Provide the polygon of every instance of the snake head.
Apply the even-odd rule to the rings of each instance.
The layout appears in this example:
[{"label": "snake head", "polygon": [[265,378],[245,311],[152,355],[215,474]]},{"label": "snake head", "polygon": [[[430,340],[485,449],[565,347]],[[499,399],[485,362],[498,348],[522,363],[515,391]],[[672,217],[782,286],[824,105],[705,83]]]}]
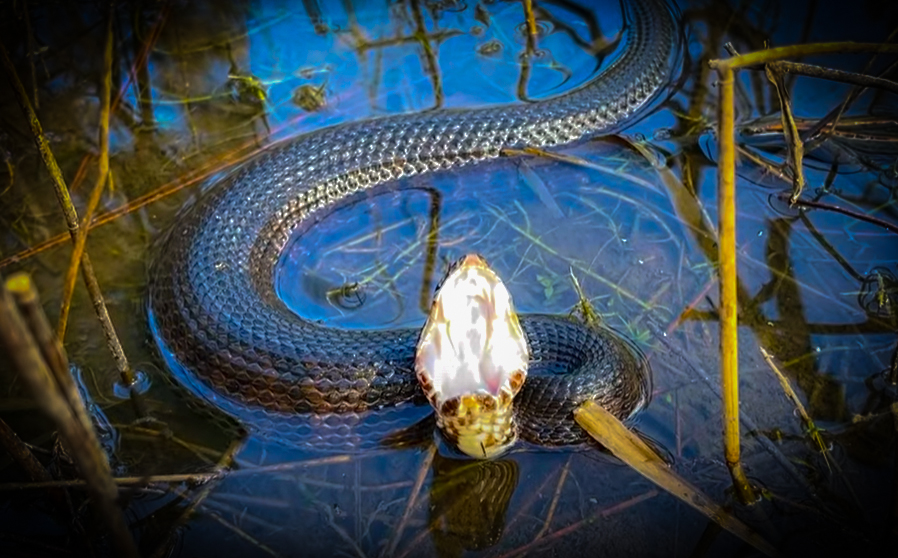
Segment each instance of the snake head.
[{"label": "snake head", "polygon": [[501,280],[481,256],[471,254],[456,261],[438,288],[431,310],[418,341],[415,364],[417,378],[436,413],[437,423],[444,435],[464,453],[475,458],[491,458],[503,454],[517,439],[512,401],[524,383],[530,355],[529,347],[515,312],[510,294]]}]

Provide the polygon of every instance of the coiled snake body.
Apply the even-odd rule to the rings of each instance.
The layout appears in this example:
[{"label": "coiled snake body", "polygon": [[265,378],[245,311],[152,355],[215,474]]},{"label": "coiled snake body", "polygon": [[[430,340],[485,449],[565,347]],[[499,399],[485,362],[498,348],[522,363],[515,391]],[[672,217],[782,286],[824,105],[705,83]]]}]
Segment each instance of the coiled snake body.
[{"label": "coiled snake body", "polygon": [[[458,167],[499,156],[502,149],[564,144],[618,129],[650,101],[669,80],[679,46],[679,34],[672,10],[661,0],[624,0],[627,45],[618,59],[586,86],[558,97],[529,104],[395,116],[345,124],[312,132],[271,148],[214,187],[173,223],[152,266],[149,289],[149,316],[154,337],[169,361],[180,366],[179,381],[218,407],[247,421],[274,424],[282,417],[356,413],[420,398],[413,368],[418,329],[363,331],[328,328],[293,314],[274,291],[274,268],[287,241],[358,192],[397,178]],[[531,372],[514,406],[521,437],[534,442],[556,444],[580,441],[582,434],[573,422],[572,409],[587,398],[596,400],[623,419],[646,403],[649,379],[645,364],[626,342],[604,330],[586,327],[563,317],[524,315],[520,321],[532,350]],[[353,426],[340,425],[352,445],[365,443],[364,417]]]}]

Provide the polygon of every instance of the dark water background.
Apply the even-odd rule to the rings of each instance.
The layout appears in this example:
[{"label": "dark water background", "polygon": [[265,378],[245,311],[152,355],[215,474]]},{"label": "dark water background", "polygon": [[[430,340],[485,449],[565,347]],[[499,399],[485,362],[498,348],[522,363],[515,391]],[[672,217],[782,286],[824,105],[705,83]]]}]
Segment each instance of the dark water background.
[{"label": "dark water background", "polygon": [[[740,366],[745,467],[766,498],[751,510],[733,504],[722,449],[717,345],[716,222],[716,76],[704,62],[725,56],[725,40],[742,52],[800,42],[885,40],[898,25],[898,8],[878,2],[749,2],[680,4],[688,46],[682,81],[656,112],[612,138],[560,150],[589,163],[576,165],[538,157],[514,158],[420,181],[417,188],[386,189],[328,218],[286,251],[277,288],[295,311],[336,326],[373,328],[422,323],[432,290],[447,262],[468,251],[482,252],[506,282],[520,311],[568,312],[578,300],[568,277],[573,273],[606,321],[641,345],[654,369],[654,401],[634,426],[671,457],[673,468],[758,530],[787,555],[869,553],[886,543],[896,524],[895,429],[887,410],[896,393],[884,380],[896,349],[898,236],[852,217],[822,210],[798,211],[774,200],[789,185],[743,155],[737,183],[739,274],[741,292]],[[65,345],[97,404],[120,430],[114,462],[119,475],[160,475],[210,471],[232,440],[232,430],[189,406],[164,379],[168,374],[151,343],[144,310],[147,269],[153,243],[184,205],[231,165],[272,142],[327,125],[391,113],[539,99],[580,86],[616,56],[621,19],[617,2],[536,2],[540,32],[535,53],[527,51],[522,4],[515,2],[302,2],[132,3],[116,7],[113,95],[123,94],[111,118],[110,156],[115,188],[104,195],[88,247],[115,324],[134,367],[149,376],[148,408],[174,435],[160,436],[158,424],[134,425],[132,409],[114,396],[116,373],[82,285],[77,289]],[[550,451],[522,448],[496,463],[472,464],[431,446],[336,455],[297,450],[252,435],[238,450],[236,472],[215,483],[190,520],[171,539],[171,555],[518,556],[593,551],[606,555],[751,555],[753,550],[598,450]],[[81,211],[96,176],[98,101],[106,18],[105,5],[32,2],[5,5],[0,31],[29,92],[36,84],[41,122]],[[0,272],[28,271],[35,277],[50,319],[56,319],[70,248],[52,186],[6,80],[0,96]],[[894,95],[868,91],[849,112],[853,124],[807,160],[808,197],[896,223],[898,113]],[[19,555],[79,555],[85,538],[49,515],[37,491],[0,492],[0,545]],[[201,489],[178,483],[129,493],[128,517],[146,553],[164,544],[172,525]],[[52,433],[15,377],[4,373],[0,412],[25,441],[49,448]],[[740,72],[736,124],[777,122],[773,89],[761,72]],[[816,120],[846,98],[849,85],[798,77],[790,82],[796,116]],[[769,350],[789,376],[830,446],[827,459],[813,447],[758,348]],[[783,160],[781,137],[740,135],[740,146],[777,164]],[[812,57],[808,62],[863,72],[870,55]],[[10,459],[0,454],[0,479],[23,480]],[[894,71],[884,54],[866,72]],[[644,146],[651,160],[628,144]]]}]

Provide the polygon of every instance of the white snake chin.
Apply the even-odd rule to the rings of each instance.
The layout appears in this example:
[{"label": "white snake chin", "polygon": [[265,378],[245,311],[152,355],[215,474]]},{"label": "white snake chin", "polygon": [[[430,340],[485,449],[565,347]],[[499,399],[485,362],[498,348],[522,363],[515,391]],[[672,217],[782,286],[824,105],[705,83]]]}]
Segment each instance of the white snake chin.
[{"label": "white snake chin", "polygon": [[514,309],[510,294],[501,280],[481,256],[467,255],[456,263],[438,290],[417,346],[415,362],[416,375],[429,401],[436,411],[438,424],[445,436],[467,455],[478,459],[498,456],[514,443],[516,435],[511,402],[523,385],[530,356],[530,350]]}]

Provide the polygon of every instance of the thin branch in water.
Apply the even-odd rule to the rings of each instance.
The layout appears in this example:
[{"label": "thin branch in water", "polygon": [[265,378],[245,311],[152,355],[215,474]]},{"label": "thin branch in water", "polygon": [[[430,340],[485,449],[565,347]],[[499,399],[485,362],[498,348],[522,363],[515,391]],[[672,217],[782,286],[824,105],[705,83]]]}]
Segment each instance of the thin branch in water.
[{"label": "thin branch in water", "polygon": [[30,73],[33,96],[34,109],[39,110],[39,96],[36,73],[36,69],[34,61],[35,51],[34,36],[32,27],[28,2],[24,2],[22,6],[24,14],[25,30],[27,38],[26,40],[27,56],[30,68]]},{"label": "thin branch in water", "polygon": [[719,69],[726,67],[734,70],[753,66],[764,63],[791,58],[824,54],[845,54],[865,52],[888,53],[898,53],[898,44],[865,43],[847,42],[830,42],[787,46],[758,51],[732,57],[728,59],[715,59],[708,62],[709,66],[714,69]]},{"label": "thin branch in water", "polygon": [[[804,135],[804,140],[812,146],[818,145],[826,141],[828,135],[834,131],[838,122],[843,114],[847,111],[857,98],[866,90],[865,86],[856,85],[839,105],[833,109],[822,119]],[[863,69],[862,73],[868,72],[878,57],[878,53],[875,53],[867,62]],[[885,39],[884,43],[888,43],[893,40],[898,32],[898,27]],[[898,60],[883,71],[880,75],[887,75],[895,68]]]},{"label": "thin branch in water", "polygon": [[760,352],[770,368],[779,381],[782,388],[788,399],[794,404],[805,427],[812,440],[821,452],[827,465],[831,469],[831,456],[827,447],[821,436],[820,431],[806,410],[800,399],[792,387],[790,382],[783,374],[775,363],[771,354],[762,347],[759,347]]},{"label": "thin branch in water", "polygon": [[[38,149],[52,178],[58,200],[62,208],[72,241],[77,241],[80,227],[79,220],[61,171],[51,150],[40,123],[32,107],[22,84],[4,46],[0,43],[0,59],[15,90],[17,100],[28,120]],[[124,385],[130,386],[134,384],[134,376],[106,307],[104,299],[87,252],[83,252],[81,268],[84,280],[96,313],[101,323],[107,343],[112,353]],[[136,391],[132,391],[132,399],[139,415],[142,415]]]},{"label": "thin branch in water", "polygon": [[831,80],[854,84],[869,88],[879,88],[898,94],[898,82],[865,74],[845,71],[809,64],[786,61],[778,61],[770,64],[785,72],[792,74]]},{"label": "thin branch in water", "polygon": [[[868,215],[846,208],[823,202],[804,199],[798,199],[793,203],[799,206],[826,210],[838,213],[881,227],[886,230],[893,233],[898,233],[898,224],[894,224],[872,216]],[[790,201],[791,197],[784,193],[780,193],[776,196],[783,201]]]},{"label": "thin branch in water", "polygon": [[55,336],[41,306],[36,289],[30,277],[24,273],[17,273],[9,277],[6,282],[6,287],[14,298],[25,322],[40,350],[43,359],[55,383],[56,388],[68,407],[70,412],[78,421],[82,432],[93,432],[94,427],[78,388],[71,373],[66,353],[59,338]]},{"label": "thin branch in water", "polygon": [[[889,371],[889,381],[892,386],[898,384],[898,344],[892,354]],[[898,422],[896,422],[896,428],[898,428]]]},{"label": "thin branch in water", "polygon": [[631,507],[650,499],[660,494],[660,490],[654,489],[636,496],[618,504],[597,511],[590,516],[568,526],[553,532],[543,538],[534,540],[510,551],[500,555],[498,558],[511,558],[527,552],[537,546],[542,545],[561,538],[576,531],[585,525],[593,524],[598,519],[612,516]]},{"label": "thin branch in water", "polygon": [[57,327],[57,337],[64,341],[71,300],[74,290],[81,259],[85,249],[89,226],[100,200],[105,185],[109,182],[109,189],[112,190],[112,179],[109,169],[109,130],[114,37],[113,35],[114,3],[110,3],[107,26],[107,39],[104,51],[104,67],[102,85],[100,89],[99,148],[98,175],[75,240],[63,287],[63,295]]},{"label": "thin branch in water", "polygon": [[206,515],[219,523],[258,548],[271,556],[278,558],[282,555],[252,536],[248,533],[232,523],[225,520],[215,512],[209,511]]},{"label": "thin branch in water", "polygon": [[528,101],[529,97],[527,91],[527,86],[530,80],[532,67],[532,59],[536,50],[536,40],[537,30],[533,11],[532,0],[524,0],[523,4],[525,12],[526,28],[527,26],[525,51],[521,57],[519,78],[517,84],[517,96],[520,101]]},{"label": "thin branch in water", "polygon": [[[7,452],[33,482],[52,482],[52,477],[48,470],[37,459],[26,444],[18,437],[14,430],[0,417],[0,444],[5,448]],[[59,513],[64,514],[69,513],[66,496],[58,487],[47,492],[51,501]]]},{"label": "thin branch in water", "polygon": [[805,185],[805,181],[803,167],[804,147],[798,131],[792,111],[790,96],[785,85],[783,72],[776,62],[765,65],[765,70],[767,77],[774,86],[781,109],[780,113],[784,136],[789,148],[790,159],[792,164],[792,180],[793,186],[790,204],[794,204],[801,194]]},{"label": "thin branch in water", "polygon": [[[161,484],[201,484],[220,477],[220,473],[191,473],[187,474],[157,475],[134,477],[120,477],[111,479],[118,487],[127,486]],[[88,484],[82,479],[73,479],[69,480],[59,480],[40,482],[6,483],[0,485],[0,492],[27,490],[41,490],[49,488],[85,488]]]},{"label": "thin branch in water", "polygon": [[759,347],[763,357],[779,381],[787,397],[795,406],[809,436],[823,456],[831,474],[834,468],[838,473],[854,500],[858,510],[862,510],[863,506],[853,487],[843,472],[837,461],[833,460],[828,448],[822,437],[821,432],[807,411],[788,380],[776,364],[772,355],[763,347]]}]

